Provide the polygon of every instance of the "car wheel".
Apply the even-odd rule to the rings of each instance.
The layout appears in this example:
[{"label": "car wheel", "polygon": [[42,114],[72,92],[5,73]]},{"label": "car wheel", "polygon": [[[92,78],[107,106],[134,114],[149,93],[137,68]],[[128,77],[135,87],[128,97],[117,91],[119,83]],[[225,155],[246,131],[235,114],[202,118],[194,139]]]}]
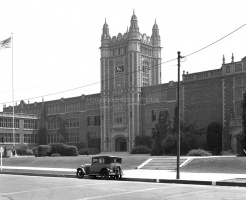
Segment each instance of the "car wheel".
[{"label": "car wheel", "polygon": [[104,181],[105,180],[109,178],[109,174],[108,170],[103,170],[101,173],[101,177]]},{"label": "car wheel", "polygon": [[77,176],[77,178],[82,179],[84,177],[84,173],[83,173],[82,169],[78,169],[76,174]]},{"label": "car wheel", "polygon": [[121,173],[121,169],[118,165],[115,170],[115,179],[121,179],[122,178]]},{"label": "car wheel", "polygon": [[88,176],[92,179],[95,179],[97,177],[94,175],[90,175]]}]

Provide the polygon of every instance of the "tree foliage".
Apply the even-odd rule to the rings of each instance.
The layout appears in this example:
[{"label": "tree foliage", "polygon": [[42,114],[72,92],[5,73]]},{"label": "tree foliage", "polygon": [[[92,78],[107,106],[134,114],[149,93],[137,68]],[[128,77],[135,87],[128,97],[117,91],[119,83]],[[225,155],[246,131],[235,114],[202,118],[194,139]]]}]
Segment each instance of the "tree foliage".
[{"label": "tree foliage", "polygon": [[58,131],[57,132],[60,136],[60,141],[61,143],[65,143],[68,142],[68,134],[66,128],[66,120],[61,118],[58,118],[59,126],[60,127]]},{"label": "tree foliage", "polygon": [[40,121],[39,125],[38,136],[38,145],[46,145],[47,143],[47,135],[46,120],[47,116],[46,111],[46,109],[44,105],[43,108]]},{"label": "tree foliage", "polygon": [[135,137],[135,147],[142,145],[147,146],[149,148],[151,148],[152,144],[152,138],[149,136],[143,136],[139,135]]},{"label": "tree foliage", "polygon": [[217,155],[221,152],[222,148],[222,126],[216,122],[212,122],[208,125],[207,130],[207,138],[208,150],[212,152],[213,155]]},{"label": "tree foliage", "polygon": [[158,121],[155,126],[156,128],[156,132],[153,133],[152,137],[154,141],[154,144],[151,149],[151,155],[161,155],[164,153],[164,149],[163,149],[161,144],[162,144],[163,139],[167,137],[167,135],[171,133],[172,129],[171,124],[169,113],[167,110],[165,110],[159,112],[159,116]]},{"label": "tree foliage", "polygon": [[[240,139],[240,143],[243,149],[246,150],[246,95],[245,91],[243,95],[242,110],[242,118],[243,132]],[[246,156],[246,153],[243,151],[241,151],[241,155]]]}]

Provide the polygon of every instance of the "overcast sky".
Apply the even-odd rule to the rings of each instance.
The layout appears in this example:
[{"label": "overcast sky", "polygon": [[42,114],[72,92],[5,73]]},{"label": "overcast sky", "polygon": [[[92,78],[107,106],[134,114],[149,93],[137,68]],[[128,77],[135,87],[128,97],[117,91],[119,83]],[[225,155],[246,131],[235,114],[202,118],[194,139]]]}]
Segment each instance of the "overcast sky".
[{"label": "overcast sky", "polygon": [[[30,103],[42,101],[42,95],[45,101],[76,96],[83,94],[100,93],[100,49],[102,28],[106,17],[109,28],[110,37],[116,36],[120,33],[125,33],[130,24],[130,20],[134,9],[138,20],[140,32],[151,36],[155,18],[159,28],[162,47],[162,62],[177,58],[177,51],[181,51],[181,55],[185,56],[210,44],[242,26],[246,23],[246,0],[240,0],[168,0],[126,0],[122,1],[108,0],[86,0],[0,0],[0,42],[13,34],[14,94],[15,101],[30,99]],[[221,68],[223,53],[227,62],[231,62],[231,56],[234,52],[235,61],[239,61],[246,56],[246,25],[239,30],[217,43],[204,50],[189,57],[182,64],[181,71],[185,70],[191,73],[215,69]],[[0,112],[2,109],[2,103],[11,102],[6,105],[12,105],[12,49],[2,49],[0,53],[0,65],[1,71],[0,86]],[[177,61],[162,64],[162,83],[177,81]],[[46,95],[72,89],[79,88],[71,91],[48,96]]]}]

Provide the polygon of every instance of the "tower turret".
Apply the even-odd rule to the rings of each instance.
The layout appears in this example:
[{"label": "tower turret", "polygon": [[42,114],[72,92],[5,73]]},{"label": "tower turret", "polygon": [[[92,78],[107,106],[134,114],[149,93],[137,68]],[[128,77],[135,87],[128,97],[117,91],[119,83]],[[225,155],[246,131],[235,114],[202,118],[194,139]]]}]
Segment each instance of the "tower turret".
[{"label": "tower turret", "polygon": [[109,32],[109,27],[106,21],[106,17],[105,19],[105,22],[103,26],[101,38],[101,57],[109,57],[109,51],[108,49],[110,40],[111,40]]},{"label": "tower turret", "polygon": [[106,21],[106,19],[105,17],[105,22],[103,26],[101,40],[110,39],[109,30],[109,29],[108,25]]},{"label": "tower turret", "polygon": [[133,32],[134,31],[139,32],[139,29],[138,22],[137,18],[135,14],[135,12],[133,9],[133,14],[131,18],[131,23],[129,32]]},{"label": "tower turret", "polygon": [[156,21],[155,19],[155,24],[153,25],[152,32],[151,41],[152,39],[152,44],[156,47],[157,46],[161,46],[161,41],[159,33],[159,28],[157,24],[156,25]]}]

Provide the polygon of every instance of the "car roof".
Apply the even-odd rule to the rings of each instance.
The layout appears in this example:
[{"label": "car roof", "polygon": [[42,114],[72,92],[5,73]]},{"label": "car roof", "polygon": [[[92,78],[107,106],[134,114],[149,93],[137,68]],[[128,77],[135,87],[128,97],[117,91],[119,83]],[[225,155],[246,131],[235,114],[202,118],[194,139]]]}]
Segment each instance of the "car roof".
[{"label": "car roof", "polygon": [[111,158],[120,158],[122,157],[112,156],[96,156],[91,158],[106,158],[104,157]]}]

